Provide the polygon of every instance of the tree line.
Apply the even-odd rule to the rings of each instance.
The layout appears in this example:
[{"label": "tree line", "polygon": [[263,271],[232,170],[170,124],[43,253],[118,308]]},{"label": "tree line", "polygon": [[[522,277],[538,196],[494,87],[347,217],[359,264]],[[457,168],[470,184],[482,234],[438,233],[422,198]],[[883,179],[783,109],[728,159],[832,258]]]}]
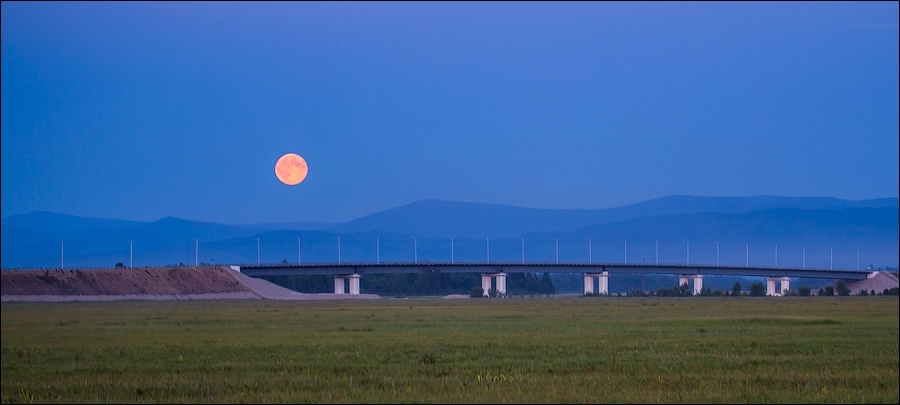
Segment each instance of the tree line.
[{"label": "tree line", "polygon": [[[396,274],[367,274],[360,278],[360,291],[366,293],[393,296],[426,296],[456,294],[470,294],[473,288],[481,288],[481,275],[476,273],[398,273]],[[304,293],[329,293],[334,291],[334,278],[330,275],[279,275],[277,276],[260,276],[260,278],[289,289]],[[548,273],[509,273],[507,277],[507,295],[540,295],[555,294],[553,283]]]}]

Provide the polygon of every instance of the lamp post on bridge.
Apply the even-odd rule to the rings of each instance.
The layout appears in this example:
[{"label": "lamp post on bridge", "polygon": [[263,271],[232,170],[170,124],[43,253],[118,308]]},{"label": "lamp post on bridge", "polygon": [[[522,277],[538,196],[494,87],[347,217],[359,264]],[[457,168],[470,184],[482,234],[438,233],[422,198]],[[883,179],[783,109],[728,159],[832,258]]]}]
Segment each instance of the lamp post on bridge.
[{"label": "lamp post on bridge", "polygon": [[337,250],[338,256],[338,264],[342,263],[341,262],[341,246],[340,237],[337,237],[337,242],[338,252]]},{"label": "lamp post on bridge", "polygon": [[376,264],[380,264],[380,241],[378,237],[376,237]]},{"label": "lamp post on bridge", "polygon": [[454,264],[454,244],[453,237],[450,238],[451,244],[451,264]]},{"label": "lamp post on bridge", "polygon": [[803,246],[802,249],[802,267],[804,270],[806,266],[805,257],[805,246]]},{"label": "lamp post on bridge", "polygon": [[690,254],[689,245],[689,241],[686,241],[687,251],[687,257],[686,262],[689,267],[689,252]]},{"label": "lamp post on bridge", "polygon": [[716,258],[717,256],[716,266],[718,267],[720,266],[719,253],[719,244],[717,241],[716,246]]},{"label": "lamp post on bridge", "polygon": [[558,243],[558,239],[559,238],[555,239],[556,243],[556,264],[559,264],[559,260]]},{"label": "lamp post on bridge", "polygon": [[261,238],[257,237],[257,264],[259,267],[260,263],[260,239]]},{"label": "lamp post on bridge", "polygon": [[199,243],[198,239],[195,239],[195,267],[199,266],[198,265],[199,249]]},{"label": "lamp post on bridge", "polygon": [[490,263],[490,259],[489,252],[490,254],[489,247],[489,238],[486,238],[486,244],[487,248],[486,249],[487,259],[487,263]]},{"label": "lamp post on bridge", "polygon": [[624,240],[623,238],[624,246],[624,264],[628,265],[627,264],[627,240]]},{"label": "lamp post on bridge", "polygon": [[418,238],[414,237],[414,264],[417,264],[417,239]]},{"label": "lamp post on bridge", "polygon": [[524,238],[521,239],[522,243],[522,264],[525,264],[525,242]]},{"label": "lamp post on bridge", "polygon": [[130,241],[130,259],[129,268],[133,269],[133,241]]},{"label": "lamp post on bridge", "polygon": [[659,253],[658,244],[658,240],[656,240],[656,264],[658,267],[659,263],[659,258],[658,251]]},{"label": "lamp post on bridge", "polygon": [[301,239],[302,238],[298,237],[298,265],[301,264],[302,264],[301,247]]},{"label": "lamp post on bridge", "polygon": [[588,239],[589,243],[589,264],[592,264],[592,243],[591,239]]},{"label": "lamp post on bridge", "polygon": [[774,245],[775,253],[775,266],[777,269],[777,244]]}]

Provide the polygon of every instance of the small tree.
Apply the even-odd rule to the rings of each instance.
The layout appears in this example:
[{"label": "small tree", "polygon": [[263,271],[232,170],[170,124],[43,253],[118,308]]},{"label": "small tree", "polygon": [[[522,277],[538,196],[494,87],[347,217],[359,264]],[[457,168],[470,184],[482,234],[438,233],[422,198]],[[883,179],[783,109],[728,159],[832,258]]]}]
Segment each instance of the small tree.
[{"label": "small tree", "polygon": [[736,282],[733,287],[732,290],[732,296],[740,296],[741,294],[741,284],[738,282]]},{"label": "small tree", "polygon": [[835,291],[833,286],[826,286],[824,290],[824,296],[834,296]]},{"label": "small tree", "polygon": [[482,287],[479,287],[475,286],[477,287],[473,287],[470,293],[470,297],[475,298],[482,298],[484,295],[484,291]]},{"label": "small tree", "polygon": [[115,264],[115,268],[118,269],[126,268],[122,262],[119,262]]},{"label": "small tree", "polygon": [[846,285],[843,281],[839,281],[837,285],[837,291],[839,296],[849,296],[851,292],[851,291]]},{"label": "small tree", "polygon": [[803,286],[798,288],[798,292],[800,296],[810,296],[811,294],[811,288],[806,286]]},{"label": "small tree", "polygon": [[690,290],[690,288],[687,283],[684,283],[679,286],[675,292],[676,297],[677,296],[693,296],[693,294]]},{"label": "small tree", "polygon": [[868,296],[869,294],[867,290],[863,289],[861,289],[858,294],[860,296]]},{"label": "small tree", "polygon": [[766,296],[766,292],[765,287],[761,282],[758,282],[751,284],[750,291],[750,296],[758,297],[762,297]]}]

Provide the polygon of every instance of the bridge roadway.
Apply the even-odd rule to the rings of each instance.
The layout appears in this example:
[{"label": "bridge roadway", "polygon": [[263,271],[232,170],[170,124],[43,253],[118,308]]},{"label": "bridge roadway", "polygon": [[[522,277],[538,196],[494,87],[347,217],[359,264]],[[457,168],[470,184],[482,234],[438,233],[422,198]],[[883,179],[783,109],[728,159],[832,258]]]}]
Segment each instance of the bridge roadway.
[{"label": "bridge roadway", "polygon": [[[687,264],[645,264],[608,263],[484,262],[437,262],[421,261],[417,262],[367,263],[323,263],[246,265],[231,267],[249,276],[310,275],[331,275],[335,277],[335,293],[340,294],[344,292],[344,279],[349,281],[351,294],[359,294],[359,278],[366,274],[411,273],[482,273],[482,286],[486,293],[493,288],[502,294],[506,293],[506,273],[584,273],[586,293],[608,294],[608,274],[673,274],[679,276],[679,285],[692,280],[694,294],[702,290],[702,275],[755,276],[767,277],[767,295],[779,295],[789,289],[789,278],[824,278],[858,280],[869,278],[872,273],[866,270],[750,266]],[[776,283],[780,283],[780,288],[776,288]],[[593,283],[596,277],[599,283]],[[495,282],[492,288],[492,278]]]},{"label": "bridge roadway", "polygon": [[710,265],[698,264],[694,265],[664,264],[584,263],[508,262],[465,262],[459,263],[421,261],[417,263],[407,262],[375,263],[328,263],[240,265],[238,270],[249,276],[304,275],[334,275],[408,273],[541,273],[600,273],[605,272],[621,274],[681,274],[813,278],[828,278],[854,280],[866,279],[870,271],[864,270],[781,267]]}]

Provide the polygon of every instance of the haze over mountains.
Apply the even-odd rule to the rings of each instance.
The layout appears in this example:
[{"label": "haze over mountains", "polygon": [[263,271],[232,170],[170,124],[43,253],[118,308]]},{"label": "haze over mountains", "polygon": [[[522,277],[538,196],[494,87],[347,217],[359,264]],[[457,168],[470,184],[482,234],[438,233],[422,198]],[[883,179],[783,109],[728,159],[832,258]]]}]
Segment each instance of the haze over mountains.
[{"label": "haze over mountains", "polygon": [[110,267],[119,262],[139,266],[202,262],[216,264],[256,263],[334,261],[372,261],[443,260],[484,261],[489,253],[491,261],[521,261],[523,248],[526,261],[573,261],[621,261],[625,259],[662,262],[721,263],[771,265],[777,257],[779,265],[799,265],[805,259],[809,267],[856,267],[856,248],[863,266],[898,266],[898,197],[855,201],[823,197],[714,197],[670,196],[621,207],[593,210],[524,208],[504,205],[425,200],[362,217],[342,224],[304,223],[225,225],[169,217],[150,222],[78,217],[41,211],[2,218],[2,268],[60,267],[62,260],[65,268],[98,266]]}]

